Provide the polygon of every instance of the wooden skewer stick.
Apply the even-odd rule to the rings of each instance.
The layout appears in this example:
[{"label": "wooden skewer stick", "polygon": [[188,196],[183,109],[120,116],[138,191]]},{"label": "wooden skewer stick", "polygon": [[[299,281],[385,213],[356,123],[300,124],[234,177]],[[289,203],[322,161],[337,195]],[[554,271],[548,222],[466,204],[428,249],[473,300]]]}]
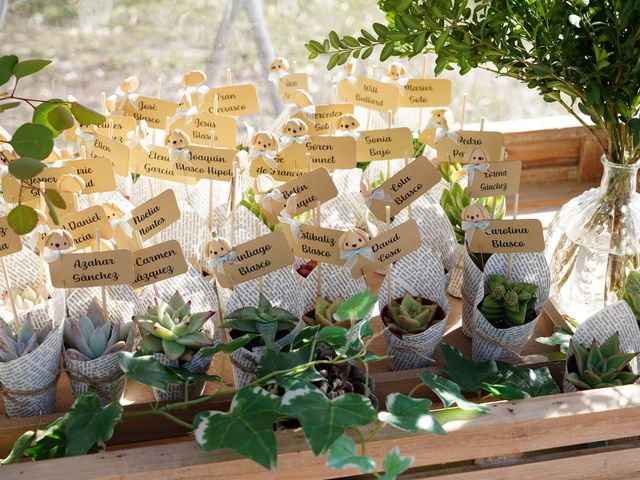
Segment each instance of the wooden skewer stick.
[{"label": "wooden skewer stick", "polygon": [[227,82],[227,86],[232,86],[232,72],[231,68],[227,68],[226,70]]},{"label": "wooden skewer stick", "polygon": [[[509,253],[508,255],[507,276],[509,280],[511,280],[512,274],[513,253]],[[514,203],[513,220],[516,220],[518,215],[519,201],[519,192],[515,193]]]},{"label": "wooden skewer stick", "polygon": [[[425,79],[427,78],[427,55],[425,54],[423,55],[422,70],[422,78]],[[419,109],[418,128],[418,132],[422,132],[423,110],[422,106]]]},{"label": "wooden skewer stick", "polygon": [[161,94],[162,82],[162,80],[159,76],[156,81],[156,97],[159,98],[160,98]]},{"label": "wooden skewer stick", "polygon": [[15,299],[12,290],[7,269],[4,257],[0,257],[1,264],[5,283],[14,318],[16,325],[16,332],[20,330],[21,324],[16,305],[15,304]]},{"label": "wooden skewer stick", "polygon": [[[409,153],[406,149],[404,153],[405,154],[404,161],[404,166],[407,167],[410,161]],[[408,216],[409,219],[412,219],[412,206],[410,203],[407,208]]]},{"label": "wooden skewer stick", "polygon": [[106,115],[108,114],[107,103],[107,99],[106,94],[105,92],[101,92],[101,105],[103,109],[103,114]]},{"label": "wooden skewer stick", "polygon": [[485,118],[483,116],[480,121],[480,130],[481,132],[484,131]]},{"label": "wooden skewer stick", "polygon": [[[389,129],[393,128],[393,112],[392,110],[388,110],[387,115],[387,128]],[[391,160],[387,160],[386,171],[386,179],[389,179],[391,176]]]},{"label": "wooden skewer stick", "polygon": [[[101,289],[102,304],[103,316],[106,320],[108,318],[107,299],[107,295],[106,288],[104,285],[100,287]],[[100,229],[96,229],[95,233],[95,237],[97,244],[97,251],[101,253],[101,242]]]},{"label": "wooden skewer stick", "polygon": [[[317,279],[317,296],[320,297],[322,296],[322,262],[318,262],[317,265],[318,270]],[[320,228],[321,225],[321,202],[317,200],[315,211],[315,225]]]},{"label": "wooden skewer stick", "polygon": [[[387,272],[386,276],[387,280],[387,304],[390,305],[392,301],[393,297],[392,290],[392,264],[391,262],[387,268]],[[387,231],[392,227],[390,225],[391,223],[390,207],[388,204],[385,208],[385,216]]]},{"label": "wooden skewer stick", "polygon": [[461,108],[460,121],[460,126],[461,124],[460,130],[464,130],[465,115],[466,111],[467,97],[467,93],[464,93],[463,96]]},{"label": "wooden skewer stick", "polygon": [[[209,186],[208,209],[208,227],[211,232],[213,225],[213,180],[209,180]],[[211,148],[215,148],[216,143],[215,138],[215,132],[212,128],[210,135]]]},{"label": "wooden skewer stick", "polygon": [[298,68],[297,61],[292,61],[292,69],[294,74],[297,74],[298,72]]},{"label": "wooden skewer stick", "polygon": [[333,85],[332,88],[332,97],[331,95],[332,101],[331,99],[332,104],[336,104],[337,103],[338,87],[337,85]]},{"label": "wooden skewer stick", "polygon": [[[39,256],[38,289],[42,297],[45,298],[45,274],[44,245],[44,241],[42,246],[39,250]],[[46,205],[44,197],[45,193],[45,182],[39,182],[40,205],[40,209],[42,212],[46,212]]]},{"label": "wooden skewer stick", "polygon": [[239,166],[237,160],[234,160],[233,165],[232,173],[231,192],[230,199],[231,203],[230,208],[230,228],[231,232],[228,239],[233,249],[235,242],[235,211],[237,183],[237,178]]},{"label": "wooden skewer stick", "polygon": [[[370,126],[371,120],[371,109],[367,109],[366,124],[366,130],[370,130],[371,128],[371,124]],[[371,69],[371,75],[370,79],[375,80],[377,66],[373,65]]]}]

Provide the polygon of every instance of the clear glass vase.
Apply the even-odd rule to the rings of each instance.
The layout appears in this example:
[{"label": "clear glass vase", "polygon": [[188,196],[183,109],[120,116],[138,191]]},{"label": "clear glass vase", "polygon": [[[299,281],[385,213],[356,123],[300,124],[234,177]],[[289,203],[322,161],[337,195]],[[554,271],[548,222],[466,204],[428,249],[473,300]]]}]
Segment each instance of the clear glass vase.
[{"label": "clear glass vase", "polygon": [[608,305],[623,297],[627,270],[638,268],[640,253],[640,195],[636,194],[637,176],[640,163],[620,164],[609,162],[603,155],[602,160],[604,171],[600,187],[586,191],[563,206],[550,225],[546,240],[546,256],[550,266],[551,278],[551,295],[562,315],[579,323]]}]

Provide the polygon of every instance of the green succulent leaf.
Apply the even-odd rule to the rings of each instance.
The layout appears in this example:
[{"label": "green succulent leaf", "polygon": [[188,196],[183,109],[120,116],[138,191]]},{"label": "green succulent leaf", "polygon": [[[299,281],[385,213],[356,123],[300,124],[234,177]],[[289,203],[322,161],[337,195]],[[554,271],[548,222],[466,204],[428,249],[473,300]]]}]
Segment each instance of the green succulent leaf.
[{"label": "green succulent leaf", "polygon": [[410,468],[416,457],[410,456],[402,457],[400,454],[399,447],[394,447],[387,455],[383,463],[384,473],[380,478],[380,480],[394,480],[401,474]]},{"label": "green succulent leaf", "polygon": [[25,123],[16,130],[11,140],[11,144],[16,152],[21,157],[27,157],[39,160],[43,160],[48,157],[52,150],[54,145],[53,140],[52,133],[50,129],[42,125],[31,123]]},{"label": "green succulent leaf", "polygon": [[490,412],[489,408],[466,400],[463,396],[458,385],[450,380],[437,376],[425,370],[420,376],[424,384],[436,393],[443,403],[445,408],[449,408],[455,404],[460,408],[466,410],[474,410],[482,412]]},{"label": "green succulent leaf", "polygon": [[51,63],[51,60],[33,59],[21,61],[14,65],[13,70],[13,75],[18,79],[31,75],[41,70]]},{"label": "green succulent leaf", "polygon": [[447,434],[441,424],[430,414],[429,409],[432,403],[429,399],[415,399],[400,393],[393,393],[387,396],[386,401],[387,411],[378,413],[378,419],[401,430],[415,432],[422,430],[437,434]]},{"label": "green succulent leaf", "polygon": [[441,348],[446,361],[446,367],[442,370],[450,379],[458,385],[462,391],[475,393],[480,390],[483,383],[494,383],[500,376],[497,366],[495,361],[474,362],[474,361],[465,359],[459,351],[450,345],[442,344]]},{"label": "green succulent leaf", "polygon": [[355,444],[351,438],[343,434],[330,446],[326,466],[335,470],[341,471],[350,468],[354,468],[363,473],[370,473],[374,471],[376,466],[373,458],[366,455],[357,455]]},{"label": "green succulent leaf", "polygon": [[148,355],[134,356],[134,354],[129,352],[120,352],[118,359],[120,367],[128,379],[166,391],[170,382],[181,382],[181,377],[167,367],[158,362],[153,355]]},{"label": "green succulent leaf", "polygon": [[25,205],[17,205],[8,213],[7,219],[9,226],[13,229],[16,234],[21,235],[31,232],[38,224],[38,216],[36,212],[32,207]]},{"label": "green succulent leaf", "polygon": [[221,352],[228,354],[232,353],[242,348],[255,338],[260,336],[257,334],[246,334],[242,336],[232,340],[227,343],[221,343],[213,347],[207,347],[200,349],[200,356],[205,357],[215,355],[216,353]]},{"label": "green succulent leaf", "polygon": [[31,179],[40,173],[47,166],[42,161],[33,158],[23,157],[10,162],[8,168],[11,175],[18,179],[23,180]]},{"label": "green succulent leaf", "polygon": [[5,55],[0,58],[0,86],[6,84],[10,80],[13,75],[13,69],[18,62],[18,57],[14,55]]}]

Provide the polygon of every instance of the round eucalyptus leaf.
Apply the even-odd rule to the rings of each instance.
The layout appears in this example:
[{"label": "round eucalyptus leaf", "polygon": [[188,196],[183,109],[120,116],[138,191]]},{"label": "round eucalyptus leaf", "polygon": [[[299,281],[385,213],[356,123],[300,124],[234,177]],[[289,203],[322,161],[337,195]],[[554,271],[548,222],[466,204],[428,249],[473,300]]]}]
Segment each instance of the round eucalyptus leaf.
[{"label": "round eucalyptus leaf", "polygon": [[14,55],[7,55],[0,57],[0,85],[7,83],[13,75],[13,70],[14,66],[18,63],[18,57]]},{"label": "round eucalyptus leaf", "polygon": [[41,70],[52,62],[50,61],[52,60],[34,59],[19,62],[13,66],[13,74],[19,79],[28,76]]},{"label": "round eucalyptus leaf", "polygon": [[31,207],[24,205],[18,205],[9,212],[7,219],[9,226],[19,235],[23,235],[32,231],[38,225],[38,216],[35,210]]},{"label": "round eucalyptus leaf", "polygon": [[11,144],[18,155],[22,157],[28,157],[42,160],[48,157],[53,148],[53,139],[51,130],[45,126],[31,123],[26,123],[19,127],[15,132],[11,140]]},{"label": "round eucalyptus leaf", "polygon": [[9,163],[9,173],[18,179],[23,180],[32,178],[41,172],[46,166],[44,163],[39,160],[27,157],[24,157],[14,160]]},{"label": "round eucalyptus leaf", "polygon": [[99,125],[104,123],[106,119],[103,115],[89,108],[82,105],[77,102],[71,102],[71,112],[76,119],[80,124],[90,124]]},{"label": "round eucalyptus leaf", "polygon": [[66,105],[55,105],[54,108],[49,111],[47,115],[47,118],[49,122],[55,129],[60,130],[65,130],[72,127],[75,123],[74,118],[69,109]]}]

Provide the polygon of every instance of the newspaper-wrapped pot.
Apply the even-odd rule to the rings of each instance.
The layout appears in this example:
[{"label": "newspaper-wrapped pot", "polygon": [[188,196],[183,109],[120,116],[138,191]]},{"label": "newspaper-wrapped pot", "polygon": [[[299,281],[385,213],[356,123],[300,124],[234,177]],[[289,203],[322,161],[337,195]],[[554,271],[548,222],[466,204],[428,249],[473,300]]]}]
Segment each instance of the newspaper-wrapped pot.
[{"label": "newspaper-wrapped pot", "polygon": [[[585,320],[575,331],[572,340],[577,342],[587,349],[591,347],[593,340],[600,346],[615,333],[619,333],[620,351],[624,353],[640,352],[640,330],[633,311],[625,301],[618,301]],[[563,384],[563,391],[568,392],[574,392],[579,390],[567,380],[569,363],[574,355],[570,347],[567,354]],[[640,369],[640,359],[637,355],[630,363],[631,370],[638,375]]]},{"label": "newspaper-wrapped pot", "polygon": [[[465,256],[468,256],[466,249],[463,245],[458,244],[456,249],[454,266],[449,273],[447,292],[454,297],[464,299],[462,291],[464,280],[464,266]],[[464,325],[463,327],[463,333],[464,331]]]},{"label": "newspaper-wrapped pot", "polygon": [[[288,311],[299,318],[302,314],[302,296],[296,275],[291,268],[284,268],[268,274],[263,277],[263,294],[272,304]],[[244,347],[230,354],[235,386],[240,389],[255,379],[255,371],[266,347],[257,345],[248,348]],[[242,283],[236,286],[227,304],[226,311],[230,313],[240,308],[257,305],[259,298],[259,278]],[[276,339],[275,345],[278,351],[291,342],[302,325],[301,320],[296,327],[289,333]]]},{"label": "newspaper-wrapped pot", "polygon": [[476,298],[483,293],[483,273],[471,258],[465,246],[461,246],[460,255],[463,265],[461,275],[461,296],[462,312],[461,329],[464,335],[471,338],[473,331],[473,324],[474,314],[477,303],[475,303]]},{"label": "newspaper-wrapped pot", "polygon": [[[423,248],[403,258],[394,264],[391,285],[391,297],[397,299],[407,293],[415,297],[420,296],[436,303],[444,313],[444,318],[421,333],[410,335],[405,335],[401,337],[393,332],[383,323],[384,328],[383,332],[390,357],[389,362],[391,370],[401,370],[425,367],[432,363],[435,350],[444,333],[450,308],[446,295],[445,279],[444,270],[442,264],[435,254],[428,249]],[[387,303],[389,284],[389,277],[387,277],[380,289],[380,299],[378,303],[381,313]]]},{"label": "newspaper-wrapped pot", "polygon": [[54,297],[35,306],[26,313],[19,315],[22,321],[29,315],[37,332],[51,320],[53,324],[53,329],[36,349],[29,353],[9,362],[0,362],[0,396],[3,400],[6,414],[10,417],[25,417],[51,414],[54,410],[56,395],[57,382],[59,375],[59,360],[63,342],[64,297],[59,292]]},{"label": "newspaper-wrapped pot", "polygon": [[[119,352],[115,352],[87,361],[75,359],[69,356],[66,348],[63,348],[63,355],[65,371],[70,380],[73,393],[76,397],[86,392],[91,388],[97,393],[102,404],[109,403],[112,399],[119,400],[123,394],[126,381],[118,363]],[[107,320],[114,323],[127,324],[132,324],[131,319],[135,312],[139,310],[139,301],[132,288],[126,284],[116,286],[106,287],[107,297]],[[85,313],[93,299],[99,299],[101,295],[101,289],[96,287],[72,290],[67,299],[67,310],[70,318],[76,320],[80,313]],[[133,351],[134,347],[135,329],[130,327],[130,331],[125,341],[125,347],[123,351]]]},{"label": "newspaper-wrapped pot", "polygon": [[[478,308],[484,297],[487,286],[487,278],[492,274],[508,275],[508,254],[493,254],[488,260],[483,273],[483,288],[479,289],[472,298],[474,307],[473,320],[470,325],[472,329],[472,357],[474,361],[495,360],[503,359],[510,360],[518,359],[529,339],[542,313],[549,296],[550,275],[546,261],[543,253],[513,253],[511,278],[515,281],[530,283],[539,286],[536,295],[535,318],[525,324],[509,328],[496,328],[484,317]],[[471,277],[471,286],[475,283],[476,279]],[[465,283],[467,279],[467,271],[465,271]]]}]

